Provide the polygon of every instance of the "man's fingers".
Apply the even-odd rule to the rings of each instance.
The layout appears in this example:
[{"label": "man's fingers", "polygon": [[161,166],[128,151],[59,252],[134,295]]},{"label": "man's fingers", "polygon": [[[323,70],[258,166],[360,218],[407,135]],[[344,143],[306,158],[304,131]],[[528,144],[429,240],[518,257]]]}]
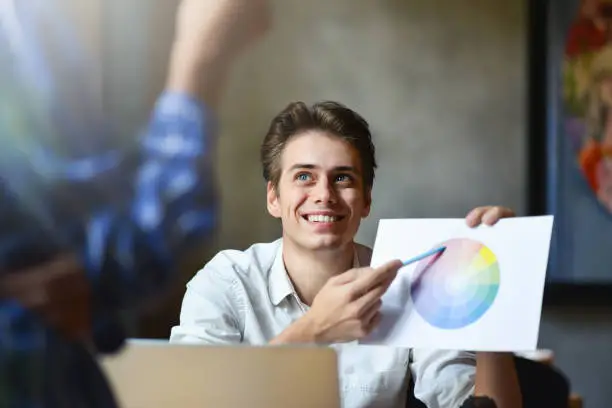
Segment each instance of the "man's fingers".
[{"label": "man's fingers", "polygon": [[388,280],[392,280],[395,276],[397,272],[402,266],[402,262],[399,260],[393,260],[373,269],[369,268],[364,269],[355,280],[352,289],[352,299],[359,298],[375,286]]},{"label": "man's fingers", "polygon": [[382,303],[379,299],[378,301],[374,302],[364,313],[361,319],[362,322],[369,323],[380,310]]},{"label": "man's fingers", "polygon": [[357,311],[357,314],[361,316],[363,314],[377,303],[381,303],[381,298],[385,293],[394,279],[390,278],[372,288],[360,297],[354,300],[353,304]]},{"label": "man's fingers", "polygon": [[353,302],[352,306],[356,312],[356,316],[363,316],[369,310],[377,304],[381,302],[381,298],[387,289],[388,285],[383,285],[381,284],[372,289],[361,297],[357,299]]},{"label": "man's fingers", "polygon": [[482,221],[483,214],[484,214],[491,208],[493,207],[490,206],[481,206],[483,207],[478,207],[470,211],[466,217],[466,222],[469,227],[475,227],[479,225]]},{"label": "man's fingers", "polygon": [[382,316],[380,312],[380,310],[376,310],[372,315],[370,319],[371,320],[366,321],[365,325],[364,330],[366,334],[369,334],[377,327],[381,320]]},{"label": "man's fingers", "polygon": [[500,219],[515,216],[514,211],[509,208],[500,206],[484,206],[473,209],[466,217],[466,222],[469,227],[475,227],[481,224],[483,224],[491,226],[497,223]]},{"label": "man's fingers", "polygon": [[497,223],[500,219],[509,217],[513,217],[515,215],[513,211],[509,208],[496,206],[491,208],[487,211],[486,211],[482,217],[482,222],[487,225],[491,226]]}]

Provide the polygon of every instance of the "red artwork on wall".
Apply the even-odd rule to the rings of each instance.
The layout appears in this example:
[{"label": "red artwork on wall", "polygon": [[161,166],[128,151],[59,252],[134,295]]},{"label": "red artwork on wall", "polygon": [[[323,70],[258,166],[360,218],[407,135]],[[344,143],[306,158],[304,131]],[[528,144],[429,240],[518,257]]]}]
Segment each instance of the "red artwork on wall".
[{"label": "red artwork on wall", "polygon": [[570,28],[565,45],[565,56],[563,64],[563,96],[565,108],[565,130],[576,152],[577,162],[589,185],[603,207],[612,213],[612,0],[582,0],[577,15]]}]

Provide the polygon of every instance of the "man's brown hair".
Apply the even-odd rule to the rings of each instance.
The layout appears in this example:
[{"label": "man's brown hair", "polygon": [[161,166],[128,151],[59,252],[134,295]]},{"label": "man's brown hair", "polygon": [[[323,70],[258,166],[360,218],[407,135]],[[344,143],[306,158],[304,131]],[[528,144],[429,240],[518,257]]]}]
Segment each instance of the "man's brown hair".
[{"label": "man's brown hair", "polygon": [[369,125],[366,120],[357,113],[340,103],[331,101],[322,101],[309,106],[302,102],[294,102],[290,104],[272,119],[267,133],[261,146],[260,155],[265,180],[271,182],[275,189],[277,189],[281,174],[281,155],[286,145],[292,137],[304,132],[312,130],[318,130],[326,132],[347,142],[357,150],[361,161],[364,186],[368,189],[372,188],[377,164],[375,158],[375,148],[372,141]]}]

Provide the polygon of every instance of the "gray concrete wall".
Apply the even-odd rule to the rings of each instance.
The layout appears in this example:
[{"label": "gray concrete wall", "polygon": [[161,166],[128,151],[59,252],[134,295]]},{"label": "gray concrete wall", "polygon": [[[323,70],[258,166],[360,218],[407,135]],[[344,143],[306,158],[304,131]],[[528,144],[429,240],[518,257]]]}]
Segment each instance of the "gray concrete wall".
[{"label": "gray concrete wall", "polygon": [[[523,0],[276,0],[276,30],[237,65],[221,114],[222,129],[217,154],[223,209],[219,237],[203,252],[210,253],[222,248],[243,248],[254,242],[277,238],[280,226],[265,212],[264,191],[258,160],[258,147],[269,119],[290,101],[298,99],[310,102],[322,99],[335,99],[346,103],[367,117],[374,128],[380,166],[375,185],[373,213],[358,235],[361,242],[372,244],[379,217],[460,217],[476,205],[498,203],[511,206],[521,214],[525,213],[526,87],[526,20]],[[108,11],[105,56],[108,66],[105,86],[108,105],[128,128],[142,120],[162,82],[170,39],[174,0],[130,0],[129,12],[119,11],[127,2],[115,0],[106,2]],[[584,395],[586,408],[607,407],[612,401],[612,358],[612,319],[602,311],[571,308],[544,311],[540,346],[554,349],[559,365],[570,377],[574,390]],[[167,308],[168,319],[175,319],[181,294]],[[148,332],[165,332],[168,328],[157,325]],[[148,29],[141,27],[148,20]]]}]

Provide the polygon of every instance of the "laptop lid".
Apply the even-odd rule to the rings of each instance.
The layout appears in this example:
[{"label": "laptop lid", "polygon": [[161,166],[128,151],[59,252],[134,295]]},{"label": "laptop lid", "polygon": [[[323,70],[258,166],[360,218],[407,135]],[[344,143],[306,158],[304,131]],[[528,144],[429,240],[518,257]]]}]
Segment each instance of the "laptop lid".
[{"label": "laptop lid", "polygon": [[340,403],[337,358],[335,351],[327,347],[293,346],[211,346],[179,344],[170,344],[166,341],[131,340],[120,354],[102,359],[100,363],[106,372],[119,404],[124,408],[163,408],[174,407],[189,408],[193,407],[236,408],[242,407],[255,408],[340,408]]}]

